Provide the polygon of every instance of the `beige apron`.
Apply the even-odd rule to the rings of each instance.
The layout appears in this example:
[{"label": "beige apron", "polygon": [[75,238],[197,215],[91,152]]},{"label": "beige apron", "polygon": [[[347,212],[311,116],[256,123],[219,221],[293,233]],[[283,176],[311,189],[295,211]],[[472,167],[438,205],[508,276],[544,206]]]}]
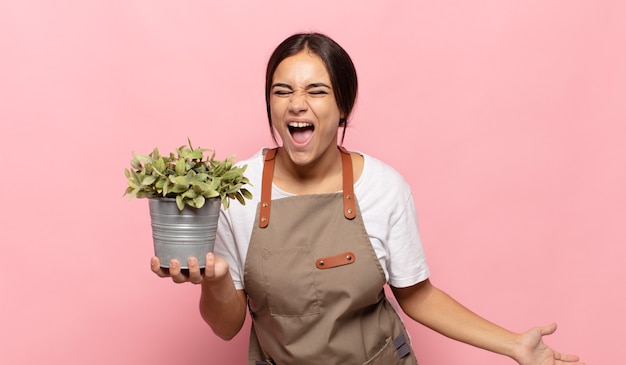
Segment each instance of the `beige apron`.
[{"label": "beige apron", "polygon": [[324,364],[388,365],[399,364],[417,364],[407,333],[399,316],[386,299],[383,287],[386,281],[384,273],[367,234],[353,191],[352,161],[349,153],[340,146],[343,169],[343,192],[295,196],[271,201],[272,180],[276,149],[268,150],[265,157],[261,197],[247,255],[244,272],[244,280],[252,322],[248,364],[255,365],[268,364],[291,365]]}]

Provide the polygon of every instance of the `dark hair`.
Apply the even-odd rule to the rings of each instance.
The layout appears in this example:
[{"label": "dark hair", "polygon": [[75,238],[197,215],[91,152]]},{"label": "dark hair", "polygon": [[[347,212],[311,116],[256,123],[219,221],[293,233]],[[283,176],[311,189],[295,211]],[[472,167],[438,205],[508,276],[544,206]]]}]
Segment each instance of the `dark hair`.
[{"label": "dark hair", "polygon": [[348,116],[350,115],[356,100],[358,85],[355,67],[350,57],[342,47],[328,36],[318,33],[299,33],[291,36],[284,40],[273,52],[268,62],[266,73],[265,95],[268,119],[272,137],[276,143],[270,109],[270,94],[273,76],[277,67],[284,59],[294,55],[306,49],[319,56],[325,65],[328,72],[338,108],[343,115],[339,122],[339,126],[343,127],[342,142],[345,136]]}]

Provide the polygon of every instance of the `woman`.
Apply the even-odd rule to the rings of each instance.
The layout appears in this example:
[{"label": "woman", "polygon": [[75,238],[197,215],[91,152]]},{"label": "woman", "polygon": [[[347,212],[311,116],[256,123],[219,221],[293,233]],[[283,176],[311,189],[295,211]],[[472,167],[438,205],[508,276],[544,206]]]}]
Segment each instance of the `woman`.
[{"label": "woman", "polygon": [[155,256],[151,263],[154,273],[179,283],[188,281],[202,286],[200,309],[203,318],[218,336],[228,341],[242,329],[248,306],[253,320],[249,352],[249,364],[416,364],[409,337],[399,317],[385,297],[383,286],[388,283],[402,310],[411,318],[451,338],[507,356],[524,365],[579,364],[577,356],[560,354],[543,344],[542,337],[556,331],[556,325],[534,328],[522,334],[516,334],[493,324],[473,313],[431,284],[417,228],[415,209],[409,187],[400,175],[390,167],[366,154],[350,152],[338,145],[339,127],[343,134],[357,95],[357,76],[350,57],[338,44],[322,34],[295,34],[279,44],[269,60],[266,77],[266,100],[270,130],[279,147],[261,151],[243,163],[248,164],[247,175],[254,184],[253,194],[259,205],[233,206],[221,215],[215,252],[207,255],[205,272],[201,273],[196,258],[189,259],[189,275],[182,275],[179,262],[171,261],[169,270],[161,269]]}]

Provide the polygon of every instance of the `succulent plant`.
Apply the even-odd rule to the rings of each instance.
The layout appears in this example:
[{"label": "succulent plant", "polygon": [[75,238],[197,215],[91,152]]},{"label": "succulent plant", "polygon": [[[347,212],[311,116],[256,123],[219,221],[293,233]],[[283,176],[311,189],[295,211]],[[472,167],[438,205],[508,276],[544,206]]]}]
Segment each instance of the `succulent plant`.
[{"label": "succulent plant", "polygon": [[[204,206],[206,199],[219,197],[224,208],[228,209],[231,198],[245,205],[245,199],[251,199],[252,195],[244,186],[251,183],[244,175],[247,165],[237,166],[234,162],[232,156],[224,160],[215,160],[215,151],[201,148],[193,148],[188,138],[188,145],[181,146],[167,156],[162,156],[156,147],[149,155],[132,154],[131,169],[125,168],[125,174],[128,181],[128,186],[124,194],[131,197],[144,198],[156,198],[160,197],[175,198],[178,209],[183,210],[186,205],[197,208]],[[211,156],[205,157],[205,152],[212,152]]]}]

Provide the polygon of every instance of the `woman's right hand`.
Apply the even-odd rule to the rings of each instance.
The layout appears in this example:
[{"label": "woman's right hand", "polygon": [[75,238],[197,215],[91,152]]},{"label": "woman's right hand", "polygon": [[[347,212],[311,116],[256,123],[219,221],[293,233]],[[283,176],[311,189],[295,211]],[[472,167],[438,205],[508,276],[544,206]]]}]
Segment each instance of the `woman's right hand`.
[{"label": "woman's right hand", "polygon": [[220,257],[209,251],[206,256],[206,267],[202,270],[199,268],[198,261],[195,257],[189,258],[187,262],[189,269],[183,270],[178,260],[171,260],[169,264],[169,268],[164,268],[160,266],[160,259],[154,255],[151,260],[151,270],[157,275],[162,278],[171,278],[174,283],[181,283],[190,282],[194,284],[201,284],[203,280],[208,282],[217,281],[229,274],[229,267],[227,262]]}]

